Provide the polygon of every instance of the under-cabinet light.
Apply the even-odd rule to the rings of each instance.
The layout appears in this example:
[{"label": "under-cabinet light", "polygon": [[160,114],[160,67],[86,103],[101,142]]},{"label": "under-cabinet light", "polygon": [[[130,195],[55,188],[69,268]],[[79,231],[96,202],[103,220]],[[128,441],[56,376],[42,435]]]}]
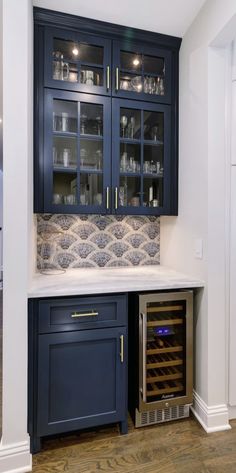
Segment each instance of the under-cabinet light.
[{"label": "under-cabinet light", "polygon": [[79,49],[76,47],[74,47],[72,51],[72,52],[74,56],[78,56],[79,53]]},{"label": "under-cabinet light", "polygon": [[137,58],[136,57],[133,61],[133,65],[136,66],[138,66],[140,64],[140,60]]}]

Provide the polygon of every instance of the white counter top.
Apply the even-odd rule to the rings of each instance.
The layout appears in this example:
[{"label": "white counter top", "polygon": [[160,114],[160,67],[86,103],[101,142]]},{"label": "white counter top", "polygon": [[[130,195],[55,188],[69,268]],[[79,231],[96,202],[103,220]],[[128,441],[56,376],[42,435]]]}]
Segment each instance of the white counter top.
[{"label": "white counter top", "polygon": [[162,266],[148,266],[117,268],[91,269],[71,269],[66,271],[66,273],[57,275],[44,275],[36,272],[28,293],[28,298],[49,297],[76,295],[99,294],[122,292],[146,291],[170,289],[191,288],[204,287],[204,281],[192,278],[186,275]]}]

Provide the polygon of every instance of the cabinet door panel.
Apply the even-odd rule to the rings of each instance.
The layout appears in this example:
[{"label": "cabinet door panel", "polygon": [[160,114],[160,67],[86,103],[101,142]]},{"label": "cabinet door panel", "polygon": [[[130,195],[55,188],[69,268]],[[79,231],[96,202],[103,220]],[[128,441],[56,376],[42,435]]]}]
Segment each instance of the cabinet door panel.
[{"label": "cabinet door panel", "polygon": [[170,159],[171,153],[171,132],[170,105],[150,104],[151,103],[117,99],[113,99],[112,103],[113,111],[113,155],[112,170],[114,194],[114,207],[116,212],[120,214],[143,214],[158,215],[170,213],[171,189]]},{"label": "cabinet door panel", "polygon": [[171,52],[146,45],[138,43],[129,43],[126,41],[113,41],[113,96],[163,103],[171,103]]},{"label": "cabinet door panel", "polygon": [[45,28],[45,58],[44,69],[45,67],[44,80],[45,86],[56,88],[98,94],[107,95],[111,94],[110,74],[111,54],[111,41],[100,37],[57,29]]},{"label": "cabinet door panel", "polygon": [[108,98],[85,94],[81,94],[63,91],[56,91],[45,89],[44,144],[44,166],[43,170],[44,180],[44,211],[54,213],[104,213],[109,212],[106,193],[110,183],[110,123],[111,105]]},{"label": "cabinet door panel", "polygon": [[[122,328],[91,330],[70,333],[43,335],[39,336],[38,395],[38,411],[37,436],[46,435],[124,420],[127,412],[126,377],[127,340],[126,335],[126,329]],[[124,363],[121,362],[120,351],[120,336],[124,336]]]}]

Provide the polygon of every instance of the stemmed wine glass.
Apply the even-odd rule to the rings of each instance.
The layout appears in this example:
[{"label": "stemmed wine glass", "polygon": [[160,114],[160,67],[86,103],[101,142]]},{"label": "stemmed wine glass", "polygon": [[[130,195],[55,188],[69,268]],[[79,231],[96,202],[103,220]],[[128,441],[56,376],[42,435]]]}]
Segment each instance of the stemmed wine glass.
[{"label": "stemmed wine glass", "polygon": [[87,118],[88,118],[86,114],[82,114],[81,117],[81,134],[85,134],[86,132],[86,126]]},{"label": "stemmed wine glass", "polygon": [[131,116],[130,119],[130,138],[133,139],[134,137],[135,120],[135,117]]},{"label": "stemmed wine glass", "polygon": [[102,135],[102,118],[99,116],[96,117],[97,127],[97,135],[100,136]]},{"label": "stemmed wine glass", "polygon": [[122,137],[125,138],[125,129],[127,125],[128,121],[128,120],[127,116],[123,115],[124,116],[121,116],[120,122],[122,130]]},{"label": "stemmed wine glass", "polygon": [[158,126],[154,126],[152,127],[152,131],[151,136],[152,134],[152,140],[154,141],[158,141],[158,136],[159,128]]}]

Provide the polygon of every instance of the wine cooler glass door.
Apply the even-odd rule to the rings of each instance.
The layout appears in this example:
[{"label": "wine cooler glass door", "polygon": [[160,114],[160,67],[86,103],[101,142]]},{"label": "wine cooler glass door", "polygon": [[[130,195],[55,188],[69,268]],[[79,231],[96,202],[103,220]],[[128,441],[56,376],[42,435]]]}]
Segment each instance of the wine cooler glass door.
[{"label": "wine cooler glass door", "polygon": [[176,399],[180,397],[183,404],[183,398],[191,398],[192,372],[192,343],[190,342],[192,330],[192,312],[191,293],[179,293],[177,294],[164,294],[158,295],[140,296],[140,387],[142,400],[147,410],[147,405],[151,405],[162,402],[164,406],[166,402],[178,400]]}]

